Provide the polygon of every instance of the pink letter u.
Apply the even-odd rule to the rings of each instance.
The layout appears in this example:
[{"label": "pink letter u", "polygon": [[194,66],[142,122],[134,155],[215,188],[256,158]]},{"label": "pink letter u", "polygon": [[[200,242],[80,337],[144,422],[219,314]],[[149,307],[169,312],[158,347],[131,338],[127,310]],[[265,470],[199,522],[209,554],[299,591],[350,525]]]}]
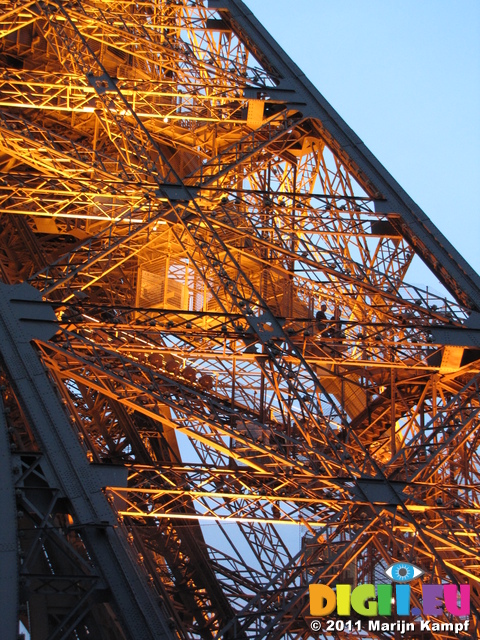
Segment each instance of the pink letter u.
[{"label": "pink letter u", "polygon": [[470,613],[470,585],[466,584],[460,586],[460,608],[457,604],[457,586],[453,584],[444,585],[444,599],[447,610],[454,616],[468,616]]}]

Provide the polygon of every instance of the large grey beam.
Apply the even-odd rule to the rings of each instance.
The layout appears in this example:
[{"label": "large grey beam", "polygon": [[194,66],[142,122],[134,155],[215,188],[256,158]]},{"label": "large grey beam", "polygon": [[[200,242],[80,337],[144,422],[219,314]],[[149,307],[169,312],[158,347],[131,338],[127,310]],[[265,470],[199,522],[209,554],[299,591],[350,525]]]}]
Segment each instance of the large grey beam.
[{"label": "large grey beam", "polygon": [[[74,432],[57,393],[31,342],[34,337],[46,340],[56,332],[55,315],[48,305],[32,304],[41,300],[41,294],[28,284],[7,286],[0,283],[0,355],[9,378],[41,450],[61,492],[69,499],[74,512],[75,526],[80,527],[88,549],[103,580],[112,594],[112,603],[127,636],[133,640],[165,640],[173,638],[169,631],[165,618],[155,600],[155,595],[148,583],[146,574],[139,567],[102,489],[102,482],[96,469],[89,464],[78,438]],[[4,497],[11,512],[10,499],[5,493]],[[15,570],[9,558],[9,572]],[[12,586],[12,607],[16,596]],[[9,545],[14,534],[9,530]],[[16,636],[1,636],[8,640]]]},{"label": "large grey beam", "polygon": [[346,123],[264,28],[251,11],[241,0],[209,0],[209,7],[220,10],[224,19],[245,43],[267,70],[274,69],[281,79],[271,96],[297,106],[304,116],[310,117],[318,121],[320,134],[340,159],[355,176],[369,194],[376,198],[379,211],[398,214],[398,218],[391,222],[414,248],[416,252],[457,300],[470,308],[480,310],[480,277],[368,149],[362,141]]},{"label": "large grey beam", "polygon": [[10,445],[8,434],[8,427],[5,416],[3,403],[0,398],[0,512],[2,519],[0,539],[0,617],[2,628],[2,638],[8,640],[17,638],[19,621],[18,612],[18,582],[19,574],[17,540],[17,517],[12,463]]}]

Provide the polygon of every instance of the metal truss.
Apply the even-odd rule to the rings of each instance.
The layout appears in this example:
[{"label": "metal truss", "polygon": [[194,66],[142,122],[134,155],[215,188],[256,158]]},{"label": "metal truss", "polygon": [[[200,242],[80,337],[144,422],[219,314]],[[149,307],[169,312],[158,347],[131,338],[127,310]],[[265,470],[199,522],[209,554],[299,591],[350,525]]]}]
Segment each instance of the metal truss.
[{"label": "metal truss", "polygon": [[[479,475],[480,279],[274,42],[240,0],[43,1],[0,4],[0,238],[1,482],[2,528],[0,590],[5,638],[16,638],[21,621],[33,640],[242,639],[311,639],[308,585],[387,581],[383,569],[397,560],[418,564],[432,582],[470,583],[473,634],[480,632]],[[438,278],[438,294],[409,284],[410,268],[420,257]],[[412,605],[420,604],[420,585],[413,582]]]}]

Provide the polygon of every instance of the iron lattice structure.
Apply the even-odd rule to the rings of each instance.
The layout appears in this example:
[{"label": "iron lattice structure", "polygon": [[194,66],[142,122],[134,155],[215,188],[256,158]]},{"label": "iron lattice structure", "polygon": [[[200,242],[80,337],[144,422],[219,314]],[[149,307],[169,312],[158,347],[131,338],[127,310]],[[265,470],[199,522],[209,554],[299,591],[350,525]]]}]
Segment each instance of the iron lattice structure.
[{"label": "iron lattice structure", "polygon": [[[382,582],[384,567],[398,560],[420,565],[431,582],[471,583],[473,628],[478,630],[480,555],[478,547],[480,280],[265,31],[240,0],[23,0],[1,0],[0,155],[1,379],[1,442],[2,570],[0,576],[3,638],[17,638],[19,619],[35,640],[310,638],[308,584]],[[408,268],[419,257],[431,268],[446,292],[440,297],[408,284]],[[412,582],[412,606],[419,605],[420,585]],[[384,631],[369,637],[395,637]]]}]

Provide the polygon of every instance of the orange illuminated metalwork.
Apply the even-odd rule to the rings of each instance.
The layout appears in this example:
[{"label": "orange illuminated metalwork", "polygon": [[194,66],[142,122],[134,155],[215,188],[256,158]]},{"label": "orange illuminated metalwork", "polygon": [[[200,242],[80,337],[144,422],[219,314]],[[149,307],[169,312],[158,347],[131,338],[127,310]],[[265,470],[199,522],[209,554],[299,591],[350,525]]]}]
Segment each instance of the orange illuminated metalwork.
[{"label": "orange illuminated metalwork", "polygon": [[[80,487],[97,486],[112,519],[84,519],[72,485],[55,478],[57,435],[42,435],[12,359],[2,354],[5,445],[11,446],[11,480],[19,515],[11,537],[22,561],[10,560],[17,582],[13,617],[36,639],[110,638],[296,639],[310,636],[308,589],[310,583],[379,582],[378,572],[395,562],[413,562],[434,581],[471,582],[473,628],[478,629],[480,554],[478,544],[479,480],[480,280],[257,23],[240,0],[49,1],[0,4],[0,275],[6,286],[27,283],[32,289],[9,289],[9,308],[27,298],[38,329],[31,335],[53,400],[62,404],[57,416],[75,436],[66,455],[83,457]],[[112,535],[125,553],[124,574],[140,595],[136,614],[122,605],[126,586],[112,578],[115,559],[103,549]],[[409,284],[409,269],[420,256],[438,278],[439,295]],[[412,582],[412,601],[418,602],[421,589]],[[42,322],[54,327],[49,335],[39,328]],[[357,637],[344,629],[337,637]]]}]

